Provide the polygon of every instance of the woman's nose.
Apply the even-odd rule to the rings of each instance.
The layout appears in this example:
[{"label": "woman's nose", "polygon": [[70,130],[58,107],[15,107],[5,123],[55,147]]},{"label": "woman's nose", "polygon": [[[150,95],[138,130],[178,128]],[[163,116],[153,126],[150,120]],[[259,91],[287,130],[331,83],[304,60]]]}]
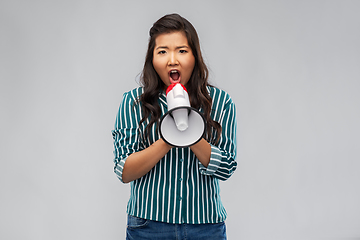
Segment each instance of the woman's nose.
[{"label": "woman's nose", "polygon": [[174,53],[170,53],[172,54],[169,54],[169,60],[168,65],[177,65],[178,63],[176,56]]}]

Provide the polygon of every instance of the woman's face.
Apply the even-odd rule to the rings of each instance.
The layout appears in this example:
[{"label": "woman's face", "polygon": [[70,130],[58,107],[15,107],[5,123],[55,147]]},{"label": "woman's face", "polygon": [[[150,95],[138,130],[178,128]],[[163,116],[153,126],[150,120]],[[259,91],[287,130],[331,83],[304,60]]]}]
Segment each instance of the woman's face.
[{"label": "woman's face", "polygon": [[153,54],[153,64],[154,68],[166,86],[167,87],[173,83],[181,82],[185,87],[190,78],[195,65],[195,58],[189,45],[186,37],[183,32],[178,31],[178,32],[167,33],[159,35],[155,40],[155,46]]}]

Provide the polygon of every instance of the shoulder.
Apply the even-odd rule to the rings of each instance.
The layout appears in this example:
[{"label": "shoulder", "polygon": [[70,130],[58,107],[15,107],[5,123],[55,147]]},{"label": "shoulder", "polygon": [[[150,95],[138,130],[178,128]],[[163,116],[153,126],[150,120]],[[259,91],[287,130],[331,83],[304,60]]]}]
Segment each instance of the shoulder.
[{"label": "shoulder", "polygon": [[213,104],[216,103],[222,103],[222,105],[226,108],[234,104],[231,97],[226,91],[216,87],[212,86],[207,86],[208,91],[211,98],[212,98]]},{"label": "shoulder", "polygon": [[135,88],[131,90],[124,93],[123,95],[129,97],[136,98],[140,96],[143,92],[143,87],[139,87]]},{"label": "shoulder", "polygon": [[129,91],[128,91],[123,94],[123,101],[125,101],[136,102],[143,92],[143,87],[138,87],[133,89]]}]

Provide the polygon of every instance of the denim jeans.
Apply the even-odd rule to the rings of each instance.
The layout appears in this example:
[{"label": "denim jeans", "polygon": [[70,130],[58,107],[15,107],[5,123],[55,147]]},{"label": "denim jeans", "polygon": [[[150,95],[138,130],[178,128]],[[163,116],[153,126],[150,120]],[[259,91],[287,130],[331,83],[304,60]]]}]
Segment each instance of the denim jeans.
[{"label": "denim jeans", "polygon": [[212,224],[172,224],[148,220],[128,215],[128,222],[126,234],[126,239],[129,240],[196,240],[226,240],[226,227],[224,222],[220,223]]}]

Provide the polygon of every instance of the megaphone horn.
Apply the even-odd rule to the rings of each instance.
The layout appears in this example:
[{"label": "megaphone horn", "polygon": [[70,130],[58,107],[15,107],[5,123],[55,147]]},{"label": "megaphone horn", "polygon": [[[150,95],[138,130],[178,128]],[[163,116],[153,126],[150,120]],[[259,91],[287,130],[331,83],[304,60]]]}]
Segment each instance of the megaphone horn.
[{"label": "megaphone horn", "polygon": [[183,85],[179,83],[174,83],[169,86],[166,91],[166,95],[168,107],[168,112],[161,118],[159,126],[160,135],[163,140],[170,145],[177,147],[188,147],[196,143],[201,140],[205,133],[206,124],[205,119],[201,113],[196,109],[191,107],[187,91]]}]

